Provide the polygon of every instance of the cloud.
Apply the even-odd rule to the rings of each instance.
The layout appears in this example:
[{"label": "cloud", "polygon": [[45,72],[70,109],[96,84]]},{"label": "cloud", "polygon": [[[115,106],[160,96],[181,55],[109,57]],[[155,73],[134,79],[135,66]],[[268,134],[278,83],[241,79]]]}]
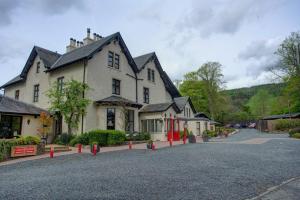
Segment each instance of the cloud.
[{"label": "cloud", "polygon": [[248,22],[258,20],[269,12],[274,7],[278,6],[281,1],[273,2],[275,1],[269,0],[264,1],[248,0],[238,1],[234,0],[224,1],[217,0],[213,0],[205,3],[201,1],[195,1],[193,6],[194,8],[189,11],[185,11],[185,16],[175,25],[179,31],[185,29],[194,31],[196,34],[200,34],[201,37],[208,37],[213,34],[233,34],[237,32],[240,28],[242,26]]},{"label": "cloud", "polygon": [[42,0],[44,1],[38,0],[1,0],[0,5],[0,26],[3,26],[11,24],[14,13],[18,10],[32,12],[41,12],[45,14],[51,15],[62,14],[67,11],[71,9],[84,10],[85,8],[83,0]]},{"label": "cloud", "polygon": [[250,44],[243,50],[239,53],[238,58],[238,59],[247,63],[246,72],[247,70],[247,75],[254,76],[258,76],[263,72],[267,71],[272,67],[277,66],[280,64],[279,57],[273,53],[275,52],[282,41],[283,40],[279,38],[275,38],[273,39],[255,41]]}]

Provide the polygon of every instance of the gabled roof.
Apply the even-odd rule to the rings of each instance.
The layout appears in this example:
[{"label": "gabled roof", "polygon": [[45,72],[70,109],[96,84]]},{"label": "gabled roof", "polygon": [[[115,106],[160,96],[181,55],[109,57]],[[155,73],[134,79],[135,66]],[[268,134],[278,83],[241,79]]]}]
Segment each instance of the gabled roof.
[{"label": "gabled roof", "polygon": [[166,102],[168,103],[164,103],[150,104],[146,105],[138,112],[143,113],[148,113],[159,112],[163,112],[167,110],[171,107],[173,107],[173,108],[178,114],[179,110],[175,103],[173,102]]},{"label": "gabled roof", "polygon": [[199,112],[195,114],[195,118],[206,118],[210,120],[210,119],[206,114],[202,112]]},{"label": "gabled roof", "polygon": [[288,114],[274,115],[268,116],[263,118],[263,120],[269,120],[280,119],[295,118],[300,118],[300,113],[290,113],[292,114]]},{"label": "gabled roof", "polygon": [[138,68],[138,72],[142,71],[147,63],[152,59],[154,60],[155,64],[156,67],[159,72],[160,76],[162,79],[164,83],[166,89],[170,94],[172,97],[173,98],[179,97],[181,96],[179,92],[167,74],[162,68],[160,63],[155,53],[156,52],[150,52],[152,53],[145,54],[134,58],[134,62],[135,61]]},{"label": "gabled roof", "polygon": [[134,58],[134,60],[137,66],[139,71],[141,71],[152,57],[156,55],[155,54],[154,52],[150,52],[152,53],[145,54]]},{"label": "gabled roof", "polygon": [[36,57],[38,55],[44,64],[45,67],[48,68],[60,57],[60,54],[37,46],[34,46],[30,54],[22,71],[21,74],[12,79],[0,87],[1,88],[3,88],[22,81],[26,79],[27,74],[34,61],[34,60]]},{"label": "gabled roof", "polygon": [[128,60],[129,63],[135,73],[138,71],[137,67],[128,49],[119,32],[113,34],[106,37],[104,37],[97,41],[93,42],[92,43],[73,50],[62,55],[51,67],[48,71],[51,71],[56,69],[67,65],[83,59],[89,59],[96,53],[102,50],[103,47],[107,45],[114,40],[118,40],[123,51]]},{"label": "gabled roof", "polygon": [[47,113],[49,112],[45,110],[37,107],[33,105],[20,101],[1,95],[0,96],[0,113],[11,114],[33,115],[40,115],[41,112],[45,112]]},{"label": "gabled roof", "polygon": [[191,97],[184,96],[186,97],[178,97],[173,99],[177,106],[180,110],[181,111],[182,111],[187,103],[189,103],[193,111],[193,113],[196,113],[196,111],[194,107],[190,98]]},{"label": "gabled roof", "polygon": [[101,105],[121,105],[135,107],[139,108],[143,106],[142,105],[135,102],[119,96],[112,95],[112,96],[96,101],[95,103]]}]

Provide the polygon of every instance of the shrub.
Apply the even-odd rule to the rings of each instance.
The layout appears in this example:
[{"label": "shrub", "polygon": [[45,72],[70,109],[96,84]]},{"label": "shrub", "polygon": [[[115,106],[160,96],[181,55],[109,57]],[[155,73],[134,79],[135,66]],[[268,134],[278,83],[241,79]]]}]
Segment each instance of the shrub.
[{"label": "shrub", "polygon": [[296,133],[300,133],[300,127],[296,127],[298,128],[291,129],[289,132],[289,136],[291,137]]},{"label": "shrub", "polygon": [[278,130],[284,131],[287,130],[298,127],[300,127],[300,120],[298,119],[278,119],[277,121],[276,119],[275,125],[275,129]]},{"label": "shrub", "polygon": [[94,143],[92,142],[96,142],[101,146],[106,146],[107,144],[108,132],[112,132],[108,130],[107,131],[101,130],[93,130],[89,132],[88,131],[89,144]]},{"label": "shrub", "polygon": [[75,136],[71,134],[63,133],[57,137],[54,142],[56,144],[65,145],[69,144],[72,139],[76,137]]},{"label": "shrub", "polygon": [[296,133],[291,136],[294,138],[300,139],[300,133]]},{"label": "shrub", "polygon": [[151,136],[149,133],[141,132],[140,133],[136,132],[137,133],[127,133],[126,135],[126,139],[127,141],[131,140],[136,141],[143,141],[148,140],[152,137]]},{"label": "shrub", "polygon": [[125,140],[125,134],[123,132],[119,131],[115,131],[108,133],[107,141],[107,145],[118,145],[122,144]]},{"label": "shrub", "polygon": [[218,134],[214,131],[206,130],[202,133],[208,135],[210,137],[217,137]]},{"label": "shrub", "polygon": [[39,137],[35,136],[26,136],[24,139],[26,144],[36,145],[41,143],[41,139]]}]

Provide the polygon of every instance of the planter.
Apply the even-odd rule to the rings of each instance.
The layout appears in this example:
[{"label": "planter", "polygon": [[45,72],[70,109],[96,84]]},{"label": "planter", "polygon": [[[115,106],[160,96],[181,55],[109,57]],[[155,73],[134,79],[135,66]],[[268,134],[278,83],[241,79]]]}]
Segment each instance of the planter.
[{"label": "planter", "polygon": [[[95,153],[93,151],[94,144],[92,144],[91,143],[90,148],[91,153]],[[97,150],[96,148],[98,154],[99,151],[100,153],[100,145],[97,144]]]},{"label": "planter", "polygon": [[11,149],[11,157],[17,157],[32,156],[37,155],[37,145],[22,145],[18,146],[12,146]]},{"label": "planter", "polygon": [[193,135],[189,135],[188,138],[189,143],[196,143],[196,137]]},{"label": "planter", "polygon": [[147,149],[152,149],[152,144],[147,144]]}]

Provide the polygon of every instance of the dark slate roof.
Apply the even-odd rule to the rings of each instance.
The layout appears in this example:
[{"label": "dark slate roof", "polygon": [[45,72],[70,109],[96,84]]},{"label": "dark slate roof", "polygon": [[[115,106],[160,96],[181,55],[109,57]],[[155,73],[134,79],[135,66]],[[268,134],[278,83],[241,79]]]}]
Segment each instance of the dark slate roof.
[{"label": "dark slate roof", "polygon": [[139,108],[143,106],[142,105],[135,102],[119,96],[113,96],[115,95],[108,97],[97,101],[95,102],[96,104],[105,105],[123,105],[128,106],[135,107]]},{"label": "dark slate roof", "polygon": [[32,50],[20,75],[17,76],[0,87],[0,88],[4,88],[11,85],[22,81],[26,79],[27,74],[36,56],[39,55],[40,58],[44,64],[46,68],[49,68],[60,56],[60,54],[37,46],[34,46]]},{"label": "dark slate roof", "polygon": [[53,52],[49,50],[39,47],[35,46],[37,53],[38,54],[40,58],[43,62],[46,68],[50,68],[58,59],[61,55],[56,52]]},{"label": "dark slate roof", "polygon": [[156,55],[155,54],[154,52],[150,52],[152,53],[145,54],[134,58],[134,60],[137,66],[139,71],[141,71],[149,60],[153,57],[152,56]]},{"label": "dark slate roof", "polygon": [[116,39],[119,41],[120,45],[124,52],[134,72],[138,71],[135,63],[128,49],[127,48],[125,43],[122,38],[120,33],[118,32],[113,34],[106,37],[104,37],[99,40],[92,43],[73,50],[62,55],[51,67],[48,71],[52,71],[53,70],[83,59],[87,59],[91,58],[94,54],[100,51],[101,51],[104,46],[109,44],[112,40]]},{"label": "dark slate roof", "polygon": [[145,66],[149,61],[150,59],[154,59],[155,65],[156,66],[163,81],[166,89],[170,94],[172,97],[173,98],[179,97],[181,96],[179,92],[167,74],[162,68],[158,59],[155,53],[156,52],[152,52],[147,54],[139,56],[134,58],[134,60],[138,68],[138,72],[140,72]]},{"label": "dark slate roof", "polygon": [[12,98],[1,95],[0,96],[0,113],[13,114],[33,115],[40,115],[41,112],[45,112],[49,113],[46,110],[42,109],[30,104],[13,99]]},{"label": "dark slate roof", "polygon": [[271,120],[280,119],[295,118],[300,118],[300,113],[290,113],[292,114],[287,114],[275,115],[264,117],[263,120]]},{"label": "dark slate roof", "polygon": [[195,117],[198,118],[205,118],[210,119],[206,114],[202,112],[199,112],[195,114]]},{"label": "dark slate roof", "polygon": [[181,111],[184,109],[185,105],[189,102],[191,107],[193,111],[193,113],[196,113],[196,111],[194,107],[190,98],[185,96],[186,97],[178,97],[173,99],[177,106],[180,110]]},{"label": "dark slate roof", "polygon": [[150,104],[144,106],[139,112],[144,113],[161,112],[168,110],[171,106],[172,106],[177,113],[179,110],[177,106],[176,106],[174,102],[168,102],[166,103]]},{"label": "dark slate roof", "polygon": [[10,85],[23,81],[24,79],[19,76],[21,75],[19,75],[15,77],[0,87],[0,88],[4,88]]}]

